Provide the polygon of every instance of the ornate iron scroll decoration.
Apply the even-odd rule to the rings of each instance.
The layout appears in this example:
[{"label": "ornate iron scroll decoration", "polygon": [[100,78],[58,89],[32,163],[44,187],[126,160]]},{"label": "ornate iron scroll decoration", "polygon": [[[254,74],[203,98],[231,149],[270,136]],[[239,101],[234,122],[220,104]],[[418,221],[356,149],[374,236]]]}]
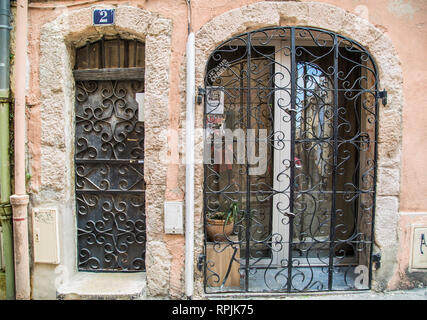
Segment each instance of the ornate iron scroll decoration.
[{"label": "ornate iron scroll decoration", "polygon": [[[376,65],[368,51],[355,41],[329,31],[303,27],[274,27],[245,33],[224,42],[213,51],[207,63],[205,75],[205,102],[204,125],[206,130],[205,151],[208,161],[204,166],[205,275],[204,280],[206,293],[221,292],[291,292],[345,290],[362,290],[370,288],[376,185],[378,118],[378,78]],[[227,138],[214,140],[214,136],[224,134],[225,129],[242,130],[249,136],[249,129],[256,129],[254,138],[257,149],[264,140],[268,145],[266,154],[267,168],[263,174],[249,175],[252,164],[238,162],[238,136],[234,135],[227,145]],[[226,233],[230,226],[224,222],[221,228],[211,231],[212,217],[219,212],[230,212],[237,207],[233,215],[232,232]],[[218,163],[218,159],[225,157],[222,150],[230,146],[230,141],[233,148],[233,163]],[[260,128],[268,131],[266,140],[260,136]],[[208,96],[215,91],[216,96]]]},{"label": "ornate iron scroll decoration", "polygon": [[144,147],[144,122],[138,122],[138,106],[135,100],[135,92],[143,92],[143,81],[76,81],[76,116],[75,171],[78,239],[78,265],[80,270],[101,271],[138,271],[145,270],[145,248],[146,238],[145,221]]}]

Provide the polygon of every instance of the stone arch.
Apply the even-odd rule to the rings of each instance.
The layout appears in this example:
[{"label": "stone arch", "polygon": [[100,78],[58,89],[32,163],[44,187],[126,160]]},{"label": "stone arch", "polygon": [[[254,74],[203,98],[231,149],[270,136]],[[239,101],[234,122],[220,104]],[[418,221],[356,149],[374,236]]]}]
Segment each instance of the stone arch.
[{"label": "stone arch", "polygon": [[[146,260],[147,289],[150,295],[168,295],[171,258],[162,237],[163,232],[162,211],[166,181],[167,166],[158,162],[158,153],[161,143],[158,138],[160,130],[166,130],[168,125],[169,71],[171,48],[172,21],[152,12],[129,6],[115,6],[115,22],[114,26],[96,27],[92,25],[92,7],[66,11],[55,19],[43,25],[40,37],[40,75],[41,109],[41,191],[33,197],[33,205],[57,206],[60,218],[61,251],[66,253],[61,258],[62,263],[68,270],[69,277],[76,273],[76,227],[74,183],[74,164],[73,160],[74,144],[74,79],[72,73],[74,62],[74,49],[88,40],[93,41],[100,39],[104,35],[119,35],[124,38],[134,38],[145,42],[146,58],[145,85],[145,105],[150,107],[145,109],[145,169],[146,191],[146,225],[147,229]],[[95,8],[109,7],[100,5]],[[70,251],[74,253],[71,259]]]},{"label": "stone arch", "polygon": [[[378,70],[380,89],[386,89],[388,93],[388,102],[385,106],[380,103],[379,114],[378,151],[377,171],[375,227],[375,241],[374,252],[380,252],[382,257],[382,268],[374,272],[372,286],[373,290],[382,290],[386,289],[397,265],[397,222],[399,211],[400,169],[401,147],[401,132],[402,122],[401,111],[403,104],[403,76],[399,59],[396,51],[389,37],[366,20],[337,7],[328,4],[312,2],[280,2],[268,1],[261,2],[231,10],[214,18],[200,28],[196,33],[196,87],[203,87],[203,81],[207,62],[212,51],[223,42],[237,35],[242,33],[267,27],[284,26],[305,26],[329,30],[356,41],[369,51],[377,64]],[[195,211],[197,215],[195,219],[196,256],[203,251],[203,164],[198,164],[195,179]],[[196,275],[196,291],[199,295],[203,296],[203,274],[199,271]],[[203,128],[203,108],[196,108],[196,128]],[[203,150],[202,140],[199,136],[196,150]]]}]

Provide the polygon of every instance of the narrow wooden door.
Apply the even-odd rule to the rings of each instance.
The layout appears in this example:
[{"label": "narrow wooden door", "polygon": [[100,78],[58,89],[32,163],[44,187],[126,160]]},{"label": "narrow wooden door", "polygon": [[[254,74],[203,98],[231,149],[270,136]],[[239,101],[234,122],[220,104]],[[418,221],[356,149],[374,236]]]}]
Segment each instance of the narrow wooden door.
[{"label": "narrow wooden door", "polygon": [[143,92],[143,82],[139,80],[126,81],[110,80],[99,80],[95,81],[76,81],[75,136],[75,171],[78,241],[78,265],[80,270],[103,271],[136,271],[145,269],[145,245],[146,239],[145,224],[144,142],[144,123],[138,120],[138,104],[135,98],[137,93]]}]

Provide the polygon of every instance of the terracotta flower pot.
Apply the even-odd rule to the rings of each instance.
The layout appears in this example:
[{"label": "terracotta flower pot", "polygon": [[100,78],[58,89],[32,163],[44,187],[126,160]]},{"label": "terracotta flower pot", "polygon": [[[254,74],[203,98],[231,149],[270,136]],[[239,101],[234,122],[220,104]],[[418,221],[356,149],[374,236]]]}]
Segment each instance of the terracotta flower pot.
[{"label": "terracotta flower pot", "polygon": [[229,221],[225,226],[225,220],[223,220],[211,219],[207,218],[207,223],[206,227],[208,238],[211,241],[227,241],[227,237],[233,232],[233,228],[234,224],[233,221]]}]

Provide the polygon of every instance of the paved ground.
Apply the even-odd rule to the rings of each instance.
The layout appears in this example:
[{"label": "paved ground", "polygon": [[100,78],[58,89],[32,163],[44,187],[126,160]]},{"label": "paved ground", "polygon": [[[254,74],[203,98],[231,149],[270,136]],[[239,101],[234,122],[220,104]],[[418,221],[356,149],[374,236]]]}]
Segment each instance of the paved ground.
[{"label": "paved ground", "polygon": [[417,289],[402,291],[393,291],[381,293],[371,292],[358,293],[344,294],[335,294],[319,296],[311,299],[325,300],[323,299],[342,300],[427,300],[427,287],[422,289]]}]

